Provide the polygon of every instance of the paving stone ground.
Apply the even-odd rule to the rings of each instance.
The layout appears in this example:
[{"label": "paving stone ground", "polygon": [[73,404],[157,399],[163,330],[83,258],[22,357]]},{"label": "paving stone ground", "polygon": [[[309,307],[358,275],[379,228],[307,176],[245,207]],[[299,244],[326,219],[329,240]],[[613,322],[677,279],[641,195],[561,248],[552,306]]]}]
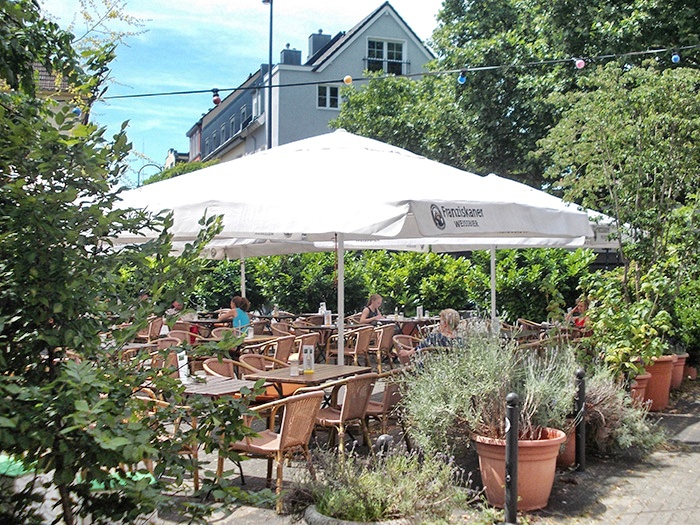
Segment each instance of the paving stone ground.
[{"label": "paving stone ground", "polygon": [[[672,392],[670,405],[665,412],[654,415],[666,431],[668,438],[667,445],[639,462],[589,456],[585,472],[558,471],[549,504],[546,509],[519,517],[519,523],[546,525],[558,524],[571,525],[613,524],[620,525],[675,525],[700,524],[700,381],[685,381],[680,391]],[[273,510],[253,507],[232,508],[229,515],[217,515],[209,522],[221,525],[286,525],[294,522],[289,516],[277,516]],[[265,462],[252,460],[243,464],[249,487],[264,485]],[[294,476],[303,465],[294,463],[290,468],[285,468],[285,478]],[[469,522],[468,513],[456,513],[454,523],[465,524]],[[178,521],[158,519],[157,523],[168,524]]]}]

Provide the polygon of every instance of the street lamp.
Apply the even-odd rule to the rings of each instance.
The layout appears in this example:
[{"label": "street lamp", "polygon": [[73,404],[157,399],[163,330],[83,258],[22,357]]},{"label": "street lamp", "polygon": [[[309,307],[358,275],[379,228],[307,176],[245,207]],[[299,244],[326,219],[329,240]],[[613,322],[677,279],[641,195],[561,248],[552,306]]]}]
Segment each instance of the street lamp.
[{"label": "street lamp", "polygon": [[273,0],[262,0],[262,4],[269,4],[270,8],[269,23],[269,43],[268,66],[267,98],[267,114],[266,118],[267,140],[267,149],[272,149],[272,63],[273,41]]}]

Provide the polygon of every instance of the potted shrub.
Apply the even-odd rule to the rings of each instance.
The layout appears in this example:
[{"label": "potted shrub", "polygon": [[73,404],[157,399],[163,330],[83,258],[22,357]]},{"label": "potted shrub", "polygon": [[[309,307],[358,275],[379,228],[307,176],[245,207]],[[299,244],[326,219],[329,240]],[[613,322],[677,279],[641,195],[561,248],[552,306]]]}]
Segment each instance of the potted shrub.
[{"label": "potted shrub", "polygon": [[[461,445],[452,439],[460,434],[470,436],[476,444],[487,499],[493,506],[503,506],[504,494],[503,482],[504,456],[500,456],[492,466],[489,461],[505,447],[506,415],[505,396],[512,391],[520,396],[518,484],[518,510],[531,510],[546,506],[553,482],[558,451],[565,438],[563,429],[574,403],[576,362],[571,348],[554,346],[537,350],[519,349],[515,343],[484,335],[472,334],[451,350],[430,355],[416,371],[406,379],[402,402],[405,407],[412,437],[420,447],[439,449]],[[536,449],[544,464],[541,470],[525,449]],[[532,501],[525,491],[528,487],[537,489]],[[551,445],[551,450],[542,453],[547,444]]]},{"label": "potted shrub", "polygon": [[668,402],[668,393],[670,389],[670,373],[673,357],[664,355],[671,353],[667,337],[672,332],[672,318],[669,312],[662,307],[669,285],[666,278],[652,270],[640,277],[640,287],[635,293],[625,287],[622,276],[616,271],[588,276],[583,286],[591,300],[591,305],[587,312],[591,322],[592,333],[590,339],[591,347],[600,351],[600,355],[591,356],[596,360],[600,357],[611,371],[615,379],[628,386],[635,377],[647,373],[651,374],[645,389],[645,400],[650,400],[651,410],[662,410]]}]

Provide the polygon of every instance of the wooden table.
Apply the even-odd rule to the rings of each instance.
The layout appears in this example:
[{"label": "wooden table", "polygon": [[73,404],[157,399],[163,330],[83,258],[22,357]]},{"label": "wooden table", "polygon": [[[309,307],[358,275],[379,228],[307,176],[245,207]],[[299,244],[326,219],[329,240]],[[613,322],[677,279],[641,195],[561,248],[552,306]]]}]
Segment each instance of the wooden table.
[{"label": "wooden table", "polygon": [[322,364],[316,364],[314,373],[305,375],[300,368],[298,376],[290,376],[290,369],[286,368],[276,369],[248,374],[244,374],[247,380],[256,380],[261,379],[274,384],[281,397],[282,395],[282,383],[299,385],[301,387],[316,386],[331,381],[359,374],[371,372],[371,367],[342,365]]},{"label": "wooden table", "polygon": [[131,342],[123,345],[119,350],[119,354],[120,360],[126,361],[138,355],[141,350],[147,350],[149,351],[157,349],[157,342],[143,343],[137,343]]},{"label": "wooden table", "polygon": [[268,342],[277,338],[277,336],[269,335],[261,334],[263,335],[255,335],[251,338],[246,338],[238,345],[242,348],[249,345],[254,345],[262,343]]},{"label": "wooden table", "polygon": [[186,387],[184,393],[187,395],[197,394],[214,398],[222,396],[239,394],[242,388],[254,389],[255,381],[247,380],[243,380],[213,376],[204,376],[202,382],[199,381],[200,377],[194,378],[190,377],[188,381],[184,383]]}]

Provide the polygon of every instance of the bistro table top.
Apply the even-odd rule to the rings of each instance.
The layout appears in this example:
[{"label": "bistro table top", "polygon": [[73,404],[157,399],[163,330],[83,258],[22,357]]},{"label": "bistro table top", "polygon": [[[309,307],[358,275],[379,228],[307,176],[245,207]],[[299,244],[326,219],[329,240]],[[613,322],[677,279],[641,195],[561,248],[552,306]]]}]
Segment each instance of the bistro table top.
[{"label": "bistro table top", "polygon": [[226,395],[232,395],[240,393],[241,389],[246,388],[253,389],[256,381],[247,380],[243,380],[213,376],[205,376],[203,381],[199,381],[199,376],[197,379],[191,378],[188,382],[184,383],[186,387],[184,393],[187,395],[197,394],[212,397],[216,397]]},{"label": "bistro table top", "polygon": [[240,346],[244,346],[251,345],[268,342],[277,338],[278,336],[263,334],[257,334],[249,338],[245,338],[242,342],[241,340]]},{"label": "bistro table top", "polygon": [[276,314],[251,314],[251,317],[262,319],[268,319],[266,320],[275,319],[279,320],[282,319],[293,319],[297,318],[297,315],[289,313],[284,312],[280,312]]},{"label": "bistro table top", "polygon": [[263,379],[269,382],[278,383],[289,383],[298,384],[306,386],[313,386],[321,384],[331,380],[335,380],[354,375],[371,372],[371,367],[327,364],[316,364],[314,373],[306,374],[300,369],[298,376],[290,376],[290,369],[286,368],[276,369],[248,374],[245,374],[246,379],[251,380]]},{"label": "bistro table top", "polygon": [[194,324],[204,324],[204,325],[217,323],[218,322],[222,322],[220,323],[228,322],[225,320],[221,321],[218,317],[214,317],[206,318],[199,317],[196,319],[194,319],[187,321]]}]

